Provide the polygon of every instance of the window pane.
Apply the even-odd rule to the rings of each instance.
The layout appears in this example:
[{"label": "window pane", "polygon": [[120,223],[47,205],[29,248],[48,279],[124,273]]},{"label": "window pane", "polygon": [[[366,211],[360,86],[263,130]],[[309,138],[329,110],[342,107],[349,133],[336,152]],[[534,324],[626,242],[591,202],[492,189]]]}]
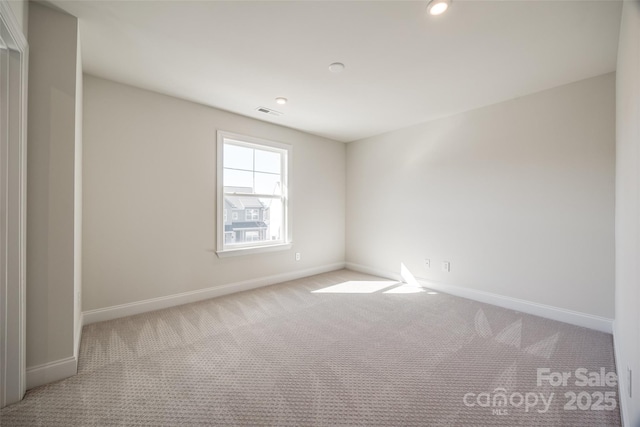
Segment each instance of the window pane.
[{"label": "window pane", "polygon": [[252,242],[259,242],[264,243],[282,241],[284,237],[284,221],[283,202],[279,199],[262,199],[250,196],[224,196],[225,208],[231,211],[232,215],[228,215],[224,225],[224,240],[225,246],[239,245]]},{"label": "window pane", "polygon": [[281,179],[280,175],[256,172],[255,175],[255,192],[260,194],[277,195],[282,194],[281,187]]},{"label": "window pane", "polygon": [[255,153],[255,170],[259,172],[267,172],[281,174],[281,154],[276,152],[260,150],[256,148]]},{"label": "window pane", "polygon": [[246,171],[240,171],[233,169],[226,169],[225,167],[224,172],[223,180],[224,180],[225,191],[238,192],[244,192],[253,193],[253,173]]},{"label": "window pane", "polygon": [[269,240],[276,241],[284,240],[285,236],[285,219],[283,203],[282,199],[262,199],[267,207],[264,213],[264,221],[268,226],[268,236]]},{"label": "window pane", "polygon": [[225,143],[224,146],[224,167],[229,168],[247,170],[253,170],[253,149]]}]

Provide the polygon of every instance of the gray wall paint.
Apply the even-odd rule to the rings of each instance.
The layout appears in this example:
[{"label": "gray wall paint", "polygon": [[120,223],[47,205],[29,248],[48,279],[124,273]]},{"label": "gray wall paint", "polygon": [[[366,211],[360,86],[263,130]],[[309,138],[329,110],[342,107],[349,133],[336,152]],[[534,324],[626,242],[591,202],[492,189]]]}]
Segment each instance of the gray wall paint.
[{"label": "gray wall paint", "polygon": [[[611,73],[484,108],[348,144],[347,155],[347,262],[398,273],[402,262],[418,277],[590,314],[612,318],[614,313],[614,170],[615,76]],[[443,273],[441,263],[451,261],[451,273]],[[423,267],[424,258],[431,258],[431,269]]]},{"label": "gray wall paint", "polygon": [[[616,253],[615,328],[617,357],[619,363],[617,367],[621,382],[621,399],[628,413],[627,426],[640,426],[640,354],[640,311],[638,307],[640,300],[640,273],[639,269],[640,253],[640,1],[624,1],[618,56],[616,93],[617,97],[616,146]],[[633,369],[633,399],[629,398],[627,368]]]},{"label": "gray wall paint", "polygon": [[74,282],[75,260],[74,234],[75,222],[75,160],[76,142],[77,46],[77,19],[53,10],[37,3],[31,3],[29,13],[29,42],[30,46],[28,115],[27,246],[27,368],[72,356],[74,352]]},{"label": "gray wall paint", "polygon": [[74,292],[74,322],[75,326],[74,337],[74,353],[77,357],[81,336],[82,320],[82,302],[81,298],[82,278],[82,128],[83,106],[83,75],[81,55],[81,47],[78,27],[77,51],[76,72],[75,125],[74,179]]},{"label": "gray wall paint", "polygon": [[26,0],[14,1],[11,0],[7,2],[12,9],[19,25],[24,35],[27,36],[28,32],[28,23],[29,19],[28,15],[29,5],[29,1]]},{"label": "gray wall paint", "polygon": [[[211,287],[344,261],[345,207],[345,168],[346,150],[344,144],[166,96],[85,75],[84,89],[83,220],[83,310],[89,310]],[[293,144],[293,250],[220,259],[216,255],[216,133],[218,129]],[[294,261],[294,252],[302,252],[302,261]]]}]

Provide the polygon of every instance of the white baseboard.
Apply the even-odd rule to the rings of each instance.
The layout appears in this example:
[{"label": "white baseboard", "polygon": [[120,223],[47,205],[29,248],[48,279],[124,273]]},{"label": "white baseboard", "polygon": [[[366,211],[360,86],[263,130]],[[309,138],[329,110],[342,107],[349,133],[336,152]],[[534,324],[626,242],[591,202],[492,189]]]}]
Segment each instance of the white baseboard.
[{"label": "white baseboard", "polygon": [[171,307],[230,294],[301,278],[345,268],[345,262],[337,263],[264,277],[193,291],[113,306],[83,312],[84,325],[89,324]]},{"label": "white baseboard", "polygon": [[78,359],[74,355],[66,358],[40,365],[32,367],[26,369],[26,388],[29,389],[76,375]]},{"label": "white baseboard", "polygon": [[613,322],[613,335],[614,355],[617,374],[618,372],[618,397],[622,427],[630,425],[628,420],[630,419],[627,410],[627,401],[628,379],[626,375],[622,374],[627,372],[620,358],[621,350],[619,347],[619,342],[617,333],[616,322]]},{"label": "white baseboard", "polygon": [[393,280],[401,281],[403,280],[400,273],[383,270],[375,268],[354,263],[347,262],[345,267],[350,270],[372,275]]},{"label": "white baseboard", "polygon": [[76,326],[74,342],[75,344],[74,353],[74,357],[78,358],[81,340],[81,337],[84,324],[84,317],[83,313],[80,313],[80,317],[78,323]]},{"label": "white baseboard", "polygon": [[[613,333],[613,320],[608,318],[588,314],[524,300],[472,289],[453,285],[416,278],[421,286],[441,292],[521,312],[604,332]],[[402,280],[399,273],[385,271],[374,268],[353,263],[345,263],[348,269],[395,280]]]},{"label": "white baseboard", "polygon": [[77,374],[78,359],[83,323],[83,317],[81,313],[79,324],[74,332],[75,336],[75,340],[74,355],[66,358],[27,368],[26,371],[26,388],[29,389],[73,376]]}]

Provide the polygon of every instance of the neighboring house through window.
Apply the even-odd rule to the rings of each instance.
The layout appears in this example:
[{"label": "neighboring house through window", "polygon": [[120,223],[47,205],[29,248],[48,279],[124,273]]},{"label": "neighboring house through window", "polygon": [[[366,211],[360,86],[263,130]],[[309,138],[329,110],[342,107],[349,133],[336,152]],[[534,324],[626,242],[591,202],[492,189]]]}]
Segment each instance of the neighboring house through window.
[{"label": "neighboring house through window", "polygon": [[[217,252],[219,256],[234,255],[289,248],[291,244],[289,209],[289,173],[291,161],[291,146],[283,144],[235,134],[218,131],[218,237]],[[231,212],[230,219],[227,211]]]},{"label": "neighboring house through window", "polygon": [[263,211],[266,209],[248,209],[247,208],[245,217],[247,221],[258,221],[260,218],[260,214],[258,213],[262,210]]}]

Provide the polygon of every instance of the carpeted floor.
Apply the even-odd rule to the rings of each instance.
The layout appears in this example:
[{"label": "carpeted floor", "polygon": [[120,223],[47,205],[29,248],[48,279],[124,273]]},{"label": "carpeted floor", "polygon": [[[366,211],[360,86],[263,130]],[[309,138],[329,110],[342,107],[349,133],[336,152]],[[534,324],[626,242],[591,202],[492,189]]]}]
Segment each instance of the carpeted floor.
[{"label": "carpeted floor", "polygon": [[[438,294],[346,270],[342,270],[251,291],[136,316],[85,326],[82,339],[78,376],[30,390],[23,401],[0,411],[1,426],[213,425],[326,426],[349,425],[374,426],[620,426],[616,386],[582,384],[580,367],[594,383],[601,372],[615,372],[611,335],[442,294]],[[570,374],[565,385],[553,383],[563,371]],[[538,369],[546,376],[538,383]]]}]

